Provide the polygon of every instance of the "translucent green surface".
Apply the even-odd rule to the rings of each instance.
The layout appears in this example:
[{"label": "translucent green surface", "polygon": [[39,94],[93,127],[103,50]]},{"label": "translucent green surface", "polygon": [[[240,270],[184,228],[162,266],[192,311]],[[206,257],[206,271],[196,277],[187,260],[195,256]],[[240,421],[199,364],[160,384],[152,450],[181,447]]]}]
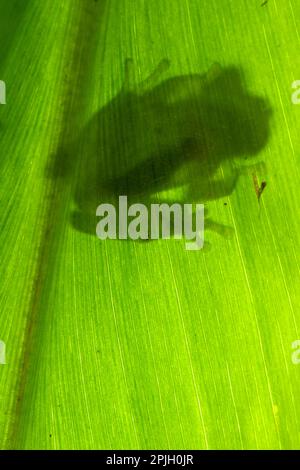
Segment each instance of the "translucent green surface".
[{"label": "translucent green surface", "polygon": [[[270,0],[262,7],[262,0],[97,0],[0,0],[0,77],[7,85],[7,105],[0,105],[1,160],[1,258],[0,339],[6,343],[6,365],[0,365],[0,448],[27,449],[280,449],[300,448],[300,365],[292,363],[292,342],[299,339],[299,190],[299,145],[300,105],[292,104],[292,82],[300,80],[299,49],[300,4],[298,0]],[[135,201],[203,202],[208,213],[204,251],[186,251],[184,240],[130,241],[96,239],[96,205],[114,199],[120,186]],[[253,181],[268,183],[258,200]]]}]

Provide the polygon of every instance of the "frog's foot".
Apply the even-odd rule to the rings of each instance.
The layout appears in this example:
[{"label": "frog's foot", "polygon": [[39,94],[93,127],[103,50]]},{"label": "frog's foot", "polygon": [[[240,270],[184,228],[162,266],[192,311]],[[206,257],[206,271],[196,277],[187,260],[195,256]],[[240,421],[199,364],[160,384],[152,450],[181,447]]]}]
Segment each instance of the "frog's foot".
[{"label": "frog's foot", "polygon": [[267,166],[265,162],[261,161],[256,163],[243,166],[239,166],[237,170],[239,175],[247,175],[247,174],[251,175],[254,173],[264,173],[264,175],[267,171]]},{"label": "frog's foot", "polygon": [[233,238],[234,234],[235,233],[233,228],[225,225],[220,224],[214,221],[209,218],[205,219],[205,227],[208,229],[218,233],[218,234],[227,239],[229,239]]}]

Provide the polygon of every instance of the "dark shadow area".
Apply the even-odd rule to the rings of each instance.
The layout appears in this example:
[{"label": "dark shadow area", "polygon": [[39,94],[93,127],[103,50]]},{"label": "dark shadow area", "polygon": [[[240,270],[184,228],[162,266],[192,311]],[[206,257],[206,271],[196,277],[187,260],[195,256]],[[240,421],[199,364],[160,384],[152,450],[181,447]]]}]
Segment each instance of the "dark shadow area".
[{"label": "dark shadow area", "polygon": [[0,22],[1,26],[0,31],[0,75],[3,79],[3,66],[6,60],[10,53],[11,48],[14,46],[14,40],[17,32],[22,24],[23,19],[26,14],[30,1],[28,0],[12,0],[9,2],[1,2],[6,4],[1,6],[1,15]]},{"label": "dark shadow area", "polygon": [[[169,67],[168,59],[163,60],[149,77],[141,83],[135,83],[133,61],[129,58],[125,64],[124,84],[118,95],[95,114],[83,130],[77,141],[57,153],[51,173],[53,177],[68,179],[74,188],[74,206],[70,221],[77,230],[94,234],[97,222],[96,209],[99,204],[109,202],[118,206],[118,195],[128,195],[128,204],[139,202],[148,206],[154,202],[204,203],[231,194],[235,187],[239,174],[259,167],[259,163],[249,165],[249,158],[258,155],[268,141],[271,111],[267,99],[247,92],[241,71],[235,67],[223,68],[216,63],[204,74],[181,75],[163,80],[163,75]],[[167,200],[160,197],[159,192],[182,186],[184,197],[180,200]],[[211,228],[218,230],[218,224],[211,222]]]},{"label": "dark shadow area", "polygon": [[[0,11],[0,80],[6,82],[7,78],[7,63],[11,52],[15,46],[15,42],[28,8],[29,2],[28,0],[12,0],[9,2],[1,2]],[[0,135],[2,140],[3,140],[7,126],[7,119],[10,102],[5,105],[0,103]],[[0,171],[2,172],[3,166],[10,155],[7,155],[2,152],[0,163]],[[22,74],[16,74],[20,76]]]}]

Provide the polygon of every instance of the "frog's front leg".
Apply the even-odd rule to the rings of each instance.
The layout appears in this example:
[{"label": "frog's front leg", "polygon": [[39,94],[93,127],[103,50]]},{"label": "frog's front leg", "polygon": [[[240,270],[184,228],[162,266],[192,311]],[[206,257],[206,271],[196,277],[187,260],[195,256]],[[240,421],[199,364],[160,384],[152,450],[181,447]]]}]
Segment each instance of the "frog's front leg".
[{"label": "frog's front leg", "polygon": [[239,174],[239,175],[243,175],[250,174],[250,175],[254,172],[262,173],[266,173],[267,171],[267,166],[265,162],[261,161],[258,162],[241,166],[239,166],[237,170]]},{"label": "frog's front leg", "polygon": [[139,84],[137,88],[137,92],[141,94],[152,88],[156,85],[157,85],[163,73],[167,71],[170,66],[170,64],[169,60],[165,58],[161,60],[152,73],[143,81]]},{"label": "frog's front leg", "polygon": [[156,85],[165,71],[169,69],[170,63],[168,59],[161,60],[152,73],[144,80],[138,84],[136,82],[135,72],[133,59],[127,58],[125,61],[125,74],[123,86],[123,90],[126,92],[132,91],[138,94],[142,94]]}]

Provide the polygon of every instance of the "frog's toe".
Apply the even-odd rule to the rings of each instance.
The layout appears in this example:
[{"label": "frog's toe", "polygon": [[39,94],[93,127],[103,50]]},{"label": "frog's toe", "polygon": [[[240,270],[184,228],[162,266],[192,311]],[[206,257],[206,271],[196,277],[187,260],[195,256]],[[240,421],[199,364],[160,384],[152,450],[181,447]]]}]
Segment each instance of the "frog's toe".
[{"label": "frog's toe", "polygon": [[261,161],[256,163],[251,166],[252,170],[252,171],[256,171],[262,173],[266,173],[267,171],[267,166],[265,162],[263,161]]},{"label": "frog's toe", "polygon": [[205,221],[206,228],[218,233],[220,235],[227,239],[229,239],[233,238],[234,234],[235,233],[233,228],[229,226],[223,225],[213,221],[214,220],[208,219]]},{"label": "frog's toe", "polygon": [[241,167],[238,170],[239,174],[243,175],[244,174],[250,174],[250,175],[255,172],[262,173],[266,173],[267,171],[267,166],[265,162],[264,161],[260,161],[260,162],[255,163]]},{"label": "frog's toe", "polygon": [[220,76],[222,72],[222,68],[220,64],[216,62],[212,64],[208,71],[206,75],[206,80],[208,84]]},{"label": "frog's toe", "polygon": [[138,86],[136,91],[140,94],[145,92],[153,87],[158,83],[161,78],[162,75],[167,71],[170,66],[170,62],[169,59],[165,58],[158,63],[153,72],[143,81]]},{"label": "frog's toe", "polygon": [[219,232],[224,238],[228,239],[232,239],[234,236],[235,232],[233,228],[229,226],[227,226],[223,225]]}]

